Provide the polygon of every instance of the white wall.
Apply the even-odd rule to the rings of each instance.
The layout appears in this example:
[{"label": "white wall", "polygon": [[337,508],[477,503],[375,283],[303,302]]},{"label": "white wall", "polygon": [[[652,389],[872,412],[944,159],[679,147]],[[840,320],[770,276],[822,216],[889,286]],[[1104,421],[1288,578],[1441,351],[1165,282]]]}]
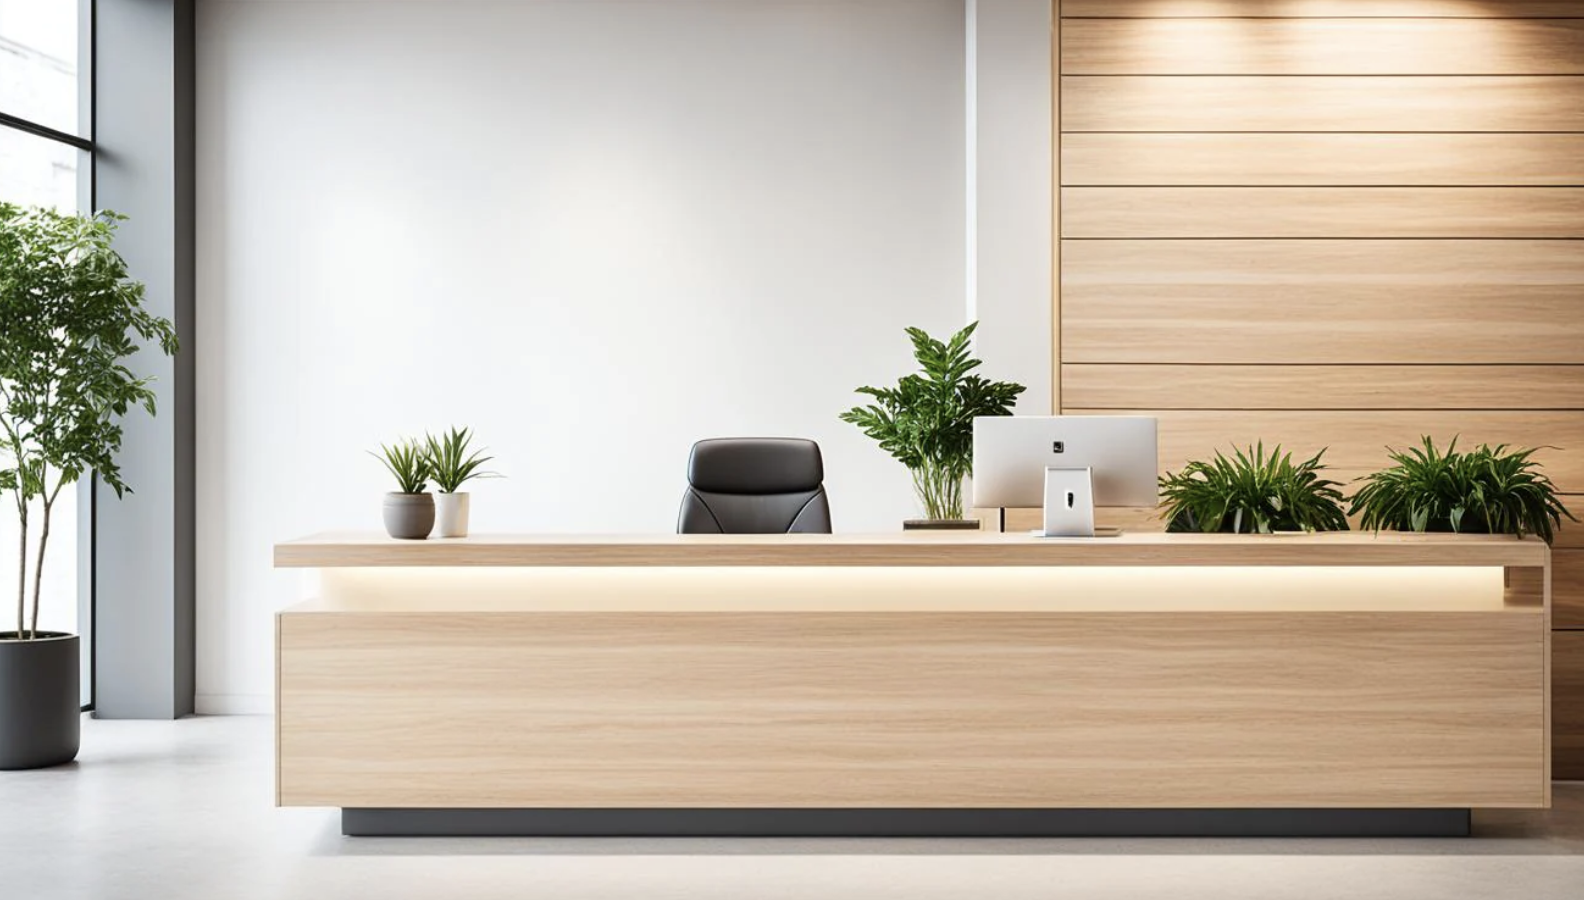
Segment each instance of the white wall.
[{"label": "white wall", "polygon": [[199,712],[267,710],[271,679],[271,613],[308,589],[302,575],[270,570],[272,542],[325,528],[377,528],[384,473],[363,451],[398,435],[459,423],[475,426],[510,478],[476,488],[474,530],[663,531],[673,528],[689,445],[701,436],[799,434],[821,442],[838,530],[890,530],[916,510],[905,472],[836,415],[854,402],[853,386],[891,380],[910,366],[903,325],[947,332],[965,320],[965,16],[962,0],[543,0],[539,2],[243,2],[205,2],[199,9],[198,480]]},{"label": "white wall", "polygon": [[1046,415],[1054,410],[1052,393],[1053,169],[1051,46],[1052,5],[1048,0],[967,0],[967,14],[971,29],[968,104],[970,120],[970,250],[969,315],[982,323],[976,333],[976,349],[993,376],[1027,385],[1018,407],[1023,414]]}]

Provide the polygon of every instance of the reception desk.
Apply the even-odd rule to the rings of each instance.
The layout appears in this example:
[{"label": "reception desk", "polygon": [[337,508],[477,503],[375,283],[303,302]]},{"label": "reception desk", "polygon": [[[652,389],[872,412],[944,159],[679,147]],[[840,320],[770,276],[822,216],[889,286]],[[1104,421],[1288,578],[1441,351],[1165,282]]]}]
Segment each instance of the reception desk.
[{"label": "reception desk", "polygon": [[276,567],[318,569],[317,591],[277,615],[277,803],[342,808],[347,833],[766,834],[1466,833],[1470,808],[1549,806],[1549,548],[1538,540],[1471,536],[1336,534],[1302,536],[1140,535],[1055,541],[1023,535],[493,537],[405,542],[369,535],[325,534],[276,545]]}]

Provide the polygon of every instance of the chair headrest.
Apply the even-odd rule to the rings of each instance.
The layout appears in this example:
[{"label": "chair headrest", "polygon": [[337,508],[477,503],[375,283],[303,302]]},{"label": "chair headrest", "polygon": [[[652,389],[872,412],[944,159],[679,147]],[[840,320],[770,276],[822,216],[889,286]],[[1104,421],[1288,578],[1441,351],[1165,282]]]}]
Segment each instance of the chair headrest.
[{"label": "chair headrest", "polygon": [[694,444],[689,460],[688,479],[692,487],[702,491],[733,494],[775,494],[814,490],[821,485],[823,478],[822,458],[817,442],[795,438],[722,438],[703,440]]}]

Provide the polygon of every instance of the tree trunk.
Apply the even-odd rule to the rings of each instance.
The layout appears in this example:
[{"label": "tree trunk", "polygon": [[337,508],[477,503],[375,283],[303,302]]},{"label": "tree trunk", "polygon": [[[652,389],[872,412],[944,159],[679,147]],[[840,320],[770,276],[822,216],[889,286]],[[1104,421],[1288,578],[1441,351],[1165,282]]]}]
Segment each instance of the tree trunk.
[{"label": "tree trunk", "polygon": [[37,637],[39,615],[41,603],[41,589],[45,558],[50,532],[51,513],[55,497],[51,496],[44,502],[38,553],[35,562],[33,599],[30,634],[33,639]]},{"label": "tree trunk", "polygon": [[19,564],[17,598],[17,625],[16,632],[18,640],[24,638],[26,621],[25,615],[26,581],[28,554],[28,518],[26,508],[22,507],[20,518],[19,555]]}]

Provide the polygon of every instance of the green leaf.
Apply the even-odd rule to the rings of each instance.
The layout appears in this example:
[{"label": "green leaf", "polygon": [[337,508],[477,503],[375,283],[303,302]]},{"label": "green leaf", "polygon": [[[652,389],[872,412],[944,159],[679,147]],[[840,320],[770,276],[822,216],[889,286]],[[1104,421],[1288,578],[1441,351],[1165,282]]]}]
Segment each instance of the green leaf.
[{"label": "green leaf", "polygon": [[961,483],[972,470],[972,433],[974,417],[1010,415],[1017,399],[1027,388],[1017,383],[990,381],[972,372],[982,364],[971,355],[971,340],[978,323],[971,323],[943,342],[914,326],[904,329],[912,344],[919,371],[904,376],[891,388],[860,387],[856,392],[874,399],[874,403],[849,409],[838,418],[857,427],[913,473],[916,488],[931,518],[959,518],[963,515]]},{"label": "green leaf", "polygon": [[391,445],[381,445],[380,452],[371,454],[380,460],[395,480],[401,493],[414,494],[423,493],[432,474],[424,446],[417,439],[404,438]]},{"label": "green leaf", "polygon": [[431,434],[425,436],[423,456],[431,478],[435,481],[439,490],[445,493],[454,493],[471,479],[501,477],[498,473],[483,470],[483,465],[494,458],[483,455],[483,451],[468,452],[472,437],[470,429],[453,427],[438,438]]},{"label": "green leaf", "polygon": [[1533,457],[1538,448],[1510,450],[1507,444],[1479,446],[1459,452],[1455,435],[1443,453],[1429,436],[1422,436],[1419,445],[1405,451],[1387,450],[1393,465],[1360,479],[1361,485],[1351,498],[1350,513],[1360,515],[1363,528],[1400,530],[1536,534],[1550,543],[1563,518],[1578,521],[1561,502],[1553,484]]},{"label": "green leaf", "polygon": [[152,379],[135,374],[128,361],[145,344],[153,344],[166,356],[179,350],[174,324],[145,310],[145,287],[130,277],[126,263],[112,246],[120,216],[112,212],[80,215],[0,203],[0,405],[0,453],[8,462],[0,486],[22,508],[35,499],[50,506],[62,487],[91,472],[120,497],[129,491],[116,461],[123,439],[122,418],[135,408],[155,413]]},{"label": "green leaf", "polygon": [[1160,478],[1160,490],[1168,531],[1259,533],[1290,530],[1346,530],[1348,526],[1342,507],[1343,497],[1335,482],[1322,477],[1324,449],[1298,465],[1278,446],[1267,453],[1261,441],[1248,448],[1234,447],[1230,458],[1217,449],[1210,461],[1191,460],[1180,473],[1168,473]]}]

